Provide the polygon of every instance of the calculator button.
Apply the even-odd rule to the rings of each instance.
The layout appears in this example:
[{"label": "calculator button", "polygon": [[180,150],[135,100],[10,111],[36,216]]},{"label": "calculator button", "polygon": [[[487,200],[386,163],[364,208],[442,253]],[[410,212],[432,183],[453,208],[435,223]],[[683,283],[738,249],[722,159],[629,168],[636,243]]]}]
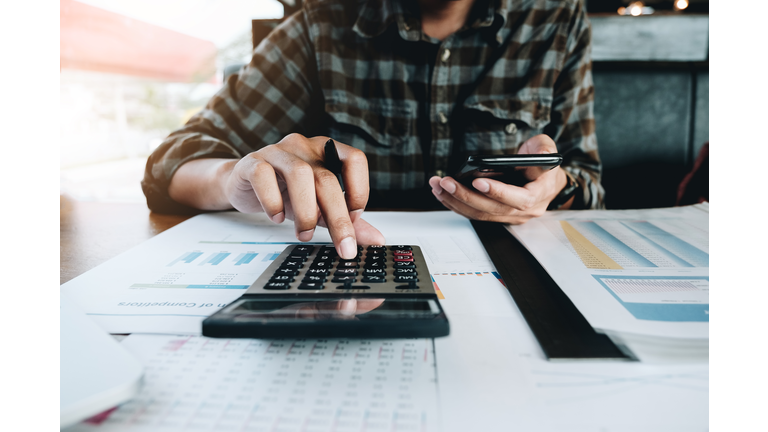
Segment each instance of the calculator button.
[{"label": "calculator button", "polygon": [[364,261],[365,262],[367,263],[370,262],[382,261],[386,261],[386,257],[385,255],[382,255],[378,256],[367,256]]},{"label": "calculator button", "polygon": [[382,260],[380,261],[375,261],[367,262],[364,264],[364,268],[367,269],[385,269],[386,267],[386,262]]},{"label": "calculator button", "polygon": [[417,284],[416,286],[416,281],[411,281],[406,285],[401,285],[394,287],[397,289],[418,289],[420,288]]},{"label": "calculator button", "polygon": [[334,256],[330,255],[319,255],[315,258],[314,262],[331,262],[331,264],[334,260]]},{"label": "calculator button", "polygon": [[291,260],[285,260],[280,266],[280,268],[290,268],[295,269],[302,268],[303,266],[301,261]]},{"label": "calculator button", "polygon": [[416,265],[412,262],[407,262],[403,261],[405,262],[396,262],[393,264],[393,268],[396,269],[402,269],[407,268],[414,269]]},{"label": "calculator button", "polygon": [[294,276],[298,274],[300,270],[293,268],[279,268],[275,271],[274,275],[277,276],[281,275],[286,276]]},{"label": "calculator button", "polygon": [[317,262],[318,261],[314,262],[310,265],[310,269],[330,269],[332,266],[332,262],[328,261],[321,261]]},{"label": "calculator button", "polygon": [[282,275],[276,275],[278,276],[273,276],[270,280],[270,282],[279,282],[290,283],[294,281],[294,279],[292,276]]},{"label": "calculator button", "polygon": [[372,246],[368,246],[367,249],[369,252],[370,253],[372,251],[381,251],[386,252],[386,246],[380,245],[370,245]]},{"label": "calculator button", "polygon": [[413,256],[403,255],[395,255],[393,259],[396,262],[413,262],[414,260]]},{"label": "calculator button", "polygon": [[327,279],[325,275],[306,275],[302,280],[303,283],[321,283],[326,281]]},{"label": "calculator button", "polygon": [[291,253],[294,254],[309,255],[313,252],[315,248],[314,246],[300,245],[295,245]]},{"label": "calculator button", "polygon": [[403,275],[399,276],[395,276],[394,279],[395,282],[407,282],[411,281],[418,282],[418,280],[417,276],[413,275]]},{"label": "calculator button", "polygon": [[311,268],[306,271],[305,276],[320,276],[324,277],[329,273],[329,269],[321,268]]},{"label": "calculator button", "polygon": [[332,279],[332,282],[337,283],[344,283],[348,281],[355,282],[356,280],[355,276],[353,275],[348,275],[346,276],[337,276]]},{"label": "calculator button", "polygon": [[382,274],[382,276],[370,275],[372,276],[364,276],[361,281],[364,283],[383,283],[385,282],[385,278]]},{"label": "calculator button", "polygon": [[405,250],[412,250],[412,247],[409,245],[392,245],[391,247],[390,245],[390,250],[396,250],[400,249]]},{"label": "calculator button", "polygon": [[352,262],[347,261],[345,262],[340,262],[337,267],[337,269],[350,268],[354,269],[359,268],[359,264],[356,262],[352,261]]},{"label": "calculator button", "polygon": [[307,260],[307,256],[306,255],[298,254],[291,254],[285,259],[290,260],[302,261],[303,262]]},{"label": "calculator button", "polygon": [[271,290],[285,290],[290,288],[290,284],[289,283],[281,282],[268,282],[264,287],[264,289]]},{"label": "calculator button", "polygon": [[318,253],[318,256],[325,255],[331,256],[333,257],[338,256],[338,254],[334,247],[325,246],[324,245]]},{"label": "calculator button", "polygon": [[412,250],[398,249],[399,250],[394,250],[391,252],[395,255],[406,255],[411,256],[413,255]]},{"label": "calculator button", "polygon": [[364,269],[363,274],[365,276],[382,276],[386,275],[386,271],[384,269],[378,268],[368,268]]},{"label": "calculator button", "polygon": [[340,269],[337,269],[334,274],[334,276],[355,276],[358,274],[357,269],[353,268],[344,268]]},{"label": "calculator button", "polygon": [[353,262],[358,263],[362,260],[360,260],[360,256],[358,254],[358,257],[352,259],[346,260],[348,259],[339,259],[338,263],[349,262]]},{"label": "calculator button", "polygon": [[320,290],[324,288],[324,287],[323,283],[309,282],[305,282],[296,287],[300,290]]},{"label": "calculator button", "polygon": [[335,288],[337,289],[370,289],[370,286],[358,285],[348,285],[344,284],[346,285],[340,285]]},{"label": "calculator button", "polygon": [[411,268],[405,268],[403,269],[395,269],[393,273],[395,276],[410,275],[416,275],[418,274],[415,269]]}]

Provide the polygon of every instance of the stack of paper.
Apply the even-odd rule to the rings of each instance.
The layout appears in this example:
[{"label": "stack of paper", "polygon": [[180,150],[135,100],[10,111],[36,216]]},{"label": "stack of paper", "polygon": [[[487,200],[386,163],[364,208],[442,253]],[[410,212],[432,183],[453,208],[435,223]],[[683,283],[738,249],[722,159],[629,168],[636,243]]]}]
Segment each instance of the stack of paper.
[{"label": "stack of paper", "polygon": [[595,329],[606,334],[619,346],[638,358],[646,361],[707,360],[709,342],[709,205],[705,203],[686,207],[644,210],[586,211],[551,212],[540,218],[518,226],[508,226],[508,230],[520,240],[542,265]]}]

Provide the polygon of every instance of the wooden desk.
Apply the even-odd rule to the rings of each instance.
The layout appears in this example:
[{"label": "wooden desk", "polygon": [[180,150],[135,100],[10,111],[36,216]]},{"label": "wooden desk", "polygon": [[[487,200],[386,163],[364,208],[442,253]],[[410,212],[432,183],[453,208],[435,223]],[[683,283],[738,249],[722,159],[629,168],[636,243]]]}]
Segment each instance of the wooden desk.
[{"label": "wooden desk", "polygon": [[60,284],[64,283],[175,225],[191,217],[187,216],[157,214],[149,211],[145,204],[119,203],[102,203],[77,201],[65,196],[60,196]]}]

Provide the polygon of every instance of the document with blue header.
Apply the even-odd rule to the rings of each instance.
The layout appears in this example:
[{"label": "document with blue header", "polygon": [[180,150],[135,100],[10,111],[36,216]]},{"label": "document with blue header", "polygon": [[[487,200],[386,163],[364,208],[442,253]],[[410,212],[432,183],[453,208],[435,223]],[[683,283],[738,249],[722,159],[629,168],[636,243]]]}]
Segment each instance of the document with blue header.
[{"label": "document with blue header", "polygon": [[509,231],[519,239],[536,258],[594,328],[618,339],[622,336],[649,341],[653,338],[685,340],[693,344],[705,345],[709,334],[709,204],[705,203],[693,206],[645,210],[571,211],[549,212],[542,217],[522,225],[508,227]]}]

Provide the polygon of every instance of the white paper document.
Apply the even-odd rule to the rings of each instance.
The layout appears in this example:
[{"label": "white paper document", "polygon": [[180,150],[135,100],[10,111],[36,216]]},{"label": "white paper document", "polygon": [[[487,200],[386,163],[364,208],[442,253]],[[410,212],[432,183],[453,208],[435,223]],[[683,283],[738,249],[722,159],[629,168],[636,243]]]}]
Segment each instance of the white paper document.
[{"label": "white paper document", "polygon": [[[217,339],[189,336],[200,329],[187,324],[187,335],[130,335],[122,344],[146,365],[146,385],[137,398],[75,427],[72,431],[283,431],[435,431],[454,432],[496,430],[622,432],[633,431],[706,431],[708,427],[708,364],[649,365],[636,362],[549,362],[465,219],[448,212],[366,214],[366,219],[383,231],[389,243],[421,244],[429,258],[430,275],[452,328],[449,336],[433,340],[289,340]],[[234,249],[206,250],[194,260],[188,254],[202,240],[215,241],[286,241],[294,236],[292,225],[278,225],[250,216],[225,213],[190,219],[156,243],[168,251],[153,256],[160,264],[147,271],[158,271],[162,266],[201,262],[216,253],[230,252],[233,260],[239,255]],[[122,271],[120,266],[152,253],[148,247],[116,258],[113,270],[127,286],[144,279],[142,271]],[[183,302],[187,292],[211,293],[197,302],[208,302],[218,292],[237,290],[145,288],[138,293],[173,291],[168,301]],[[175,326],[177,316],[154,317],[149,314],[125,317],[127,325],[135,329],[158,317],[161,329]],[[112,284],[113,302],[134,291]],[[99,287],[74,286],[85,296],[94,295]],[[89,273],[107,272],[100,267]]]},{"label": "white paper document", "polygon": [[491,430],[624,432],[667,431],[708,431],[709,401],[709,369],[706,363],[680,364],[645,364],[638,362],[585,361],[548,362],[525,320],[501,281],[495,275],[474,275],[436,276],[436,282],[445,298],[441,303],[450,321],[451,331],[450,336],[435,339],[436,362],[440,395],[440,415],[444,431]]},{"label": "white paper document", "polygon": [[[62,292],[71,295],[92,318],[110,333],[200,334],[202,320],[237,298],[249,287],[287,245],[298,244],[292,221],[276,225],[262,214],[248,215],[236,212],[224,212],[196,216],[160,234],[63,285]],[[494,267],[468,220],[453,212],[367,212],[363,217],[381,231],[389,244],[414,244],[422,246],[431,274],[492,272]],[[330,237],[326,229],[318,227],[311,243],[330,243]]]},{"label": "white paper document", "polygon": [[536,258],[594,328],[609,333],[619,333],[666,338],[709,339],[709,288],[708,203],[694,206],[646,210],[580,211],[549,212],[542,217],[518,226],[508,226],[508,230],[519,239]]},{"label": "white paper document", "polygon": [[433,344],[431,339],[382,340],[374,341],[348,340],[291,340],[215,339],[193,336],[131,335],[122,344],[145,363],[147,370],[144,387],[138,398],[78,425],[68,431],[237,431],[330,431],[421,431],[428,432],[440,430]]}]

